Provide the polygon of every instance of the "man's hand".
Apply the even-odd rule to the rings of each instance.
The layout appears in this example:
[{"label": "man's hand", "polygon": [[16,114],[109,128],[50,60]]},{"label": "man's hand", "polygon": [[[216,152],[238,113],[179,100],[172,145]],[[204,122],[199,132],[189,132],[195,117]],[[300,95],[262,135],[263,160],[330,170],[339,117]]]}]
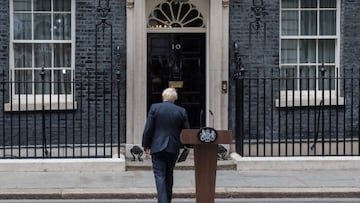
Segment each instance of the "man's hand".
[{"label": "man's hand", "polygon": [[144,147],[144,150],[146,154],[149,154],[150,152],[150,148],[148,147]]}]

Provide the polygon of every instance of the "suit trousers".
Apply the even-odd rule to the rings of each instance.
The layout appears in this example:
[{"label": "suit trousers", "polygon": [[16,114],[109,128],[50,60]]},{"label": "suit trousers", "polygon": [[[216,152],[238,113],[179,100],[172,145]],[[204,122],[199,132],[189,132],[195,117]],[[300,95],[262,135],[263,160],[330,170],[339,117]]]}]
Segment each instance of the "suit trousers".
[{"label": "suit trousers", "polygon": [[179,154],[169,153],[165,151],[160,151],[162,152],[158,152],[151,155],[152,159],[153,170],[154,174],[157,191],[158,201],[158,203],[171,203],[172,198],[173,178],[173,173],[176,162],[178,155]]}]

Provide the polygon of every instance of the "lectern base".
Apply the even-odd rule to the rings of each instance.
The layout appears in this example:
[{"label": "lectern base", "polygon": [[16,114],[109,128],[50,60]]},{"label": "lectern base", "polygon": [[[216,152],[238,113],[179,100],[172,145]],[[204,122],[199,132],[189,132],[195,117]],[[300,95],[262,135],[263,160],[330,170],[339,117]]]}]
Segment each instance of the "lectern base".
[{"label": "lectern base", "polygon": [[232,132],[229,130],[221,130],[217,131],[217,138],[214,142],[208,143],[202,142],[199,136],[202,131],[199,129],[184,129],[181,134],[180,139],[183,144],[192,144],[194,147],[195,174],[196,184],[196,203],[214,203],[215,193],[216,172],[217,166],[217,154],[218,144],[232,144]]},{"label": "lectern base", "polygon": [[217,162],[217,152],[218,144],[204,144],[202,145],[194,145],[194,155],[195,167],[196,189],[196,203],[214,203],[215,193],[216,172]]}]

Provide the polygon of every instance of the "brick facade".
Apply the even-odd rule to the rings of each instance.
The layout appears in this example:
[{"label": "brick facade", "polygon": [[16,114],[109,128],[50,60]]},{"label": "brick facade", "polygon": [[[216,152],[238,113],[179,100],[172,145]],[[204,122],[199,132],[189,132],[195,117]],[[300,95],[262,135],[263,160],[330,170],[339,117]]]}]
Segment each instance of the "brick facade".
[{"label": "brick facade", "polygon": [[[108,142],[110,138],[95,137],[96,132],[107,135],[112,131],[121,133],[121,143],[125,142],[126,120],[126,0],[111,1],[111,11],[105,22],[112,26],[112,31],[108,25],[103,29],[100,18],[97,12],[98,1],[76,0],[75,81],[83,81],[92,85],[85,87],[76,82],[75,91],[77,106],[77,110],[72,111],[27,113],[23,112],[4,112],[4,105],[0,106],[0,146],[10,144],[41,144],[42,140],[43,118],[46,123],[46,131],[50,129],[49,125],[55,126],[50,139],[53,144]],[[256,21],[256,16],[252,9],[253,0],[230,0],[229,53],[230,57],[229,72],[229,129],[235,130],[235,121],[237,104],[235,100],[235,80],[231,79],[236,70],[234,59],[233,43],[237,42],[240,48],[241,61],[248,75],[255,75],[270,76],[271,72],[275,75],[279,73],[279,16],[280,12],[279,7],[280,0],[264,1],[264,12],[261,16],[261,25],[258,30],[253,26]],[[317,116],[306,117],[302,113],[305,109],[293,108],[271,108],[275,105],[271,102],[255,113],[251,113],[245,105],[245,132],[250,133],[253,139],[257,133],[261,139],[272,134],[276,137],[280,134],[273,126],[289,126],[289,136],[295,136],[299,138],[298,130],[292,128],[292,122],[307,122],[314,123]],[[345,77],[354,74],[349,70],[354,69],[355,73],[359,74],[360,54],[360,23],[358,16],[360,1],[348,0],[341,0],[340,70]],[[8,81],[9,55],[9,0],[2,0],[0,6],[0,80]],[[359,97],[350,97],[350,92],[345,91],[345,103],[351,103],[352,109],[346,105],[336,111],[340,125],[349,128],[352,124],[345,122],[351,117],[344,117],[344,110],[357,117],[352,119],[354,127],[358,121]],[[0,104],[7,103],[9,99],[8,83],[0,83]],[[111,96],[111,92],[115,93],[117,83],[102,84],[101,81],[110,81],[117,78],[116,72],[120,72],[120,99]],[[246,98],[259,98],[259,102],[266,103],[271,95],[267,92],[258,96],[256,91],[246,93]],[[282,119],[274,119],[273,124],[258,122],[259,118],[267,120],[271,114],[275,116],[280,115]],[[345,89],[350,88],[359,90],[359,84],[346,80]],[[331,124],[332,120],[326,119],[324,125],[334,132]],[[19,129],[20,123],[26,123],[27,129]],[[316,108],[307,110],[312,115],[316,115]],[[249,106],[253,110],[257,108],[255,103],[250,102]],[[334,111],[325,112],[324,117],[329,117]],[[274,92],[278,91],[279,86],[274,86]],[[274,102],[277,95],[272,95]],[[259,124],[258,126],[251,125],[251,123]],[[314,134],[314,128],[309,131]],[[264,84],[267,88],[270,84]],[[258,129],[250,129],[252,126]],[[70,118],[68,123],[66,118]],[[357,128],[353,131],[358,132]]]},{"label": "brick facade", "polygon": [[[327,108],[321,116],[325,118],[324,123],[318,122],[319,112],[318,108],[294,108],[290,107],[286,108],[275,108],[275,100],[279,98],[277,94],[279,87],[278,83],[274,82],[272,99],[269,92],[271,87],[269,81],[264,85],[261,80],[257,85],[255,80],[251,82],[252,87],[256,87],[250,92],[245,92],[245,98],[244,113],[244,118],[245,134],[255,139],[257,134],[259,139],[270,139],[271,135],[276,141],[281,134],[281,139],[285,138],[292,139],[306,139],[307,134],[313,137],[316,130],[322,131],[326,139],[336,131],[334,122],[338,119],[339,133],[342,137],[343,134],[351,131],[351,137],[357,136],[359,129],[358,125],[359,115],[358,116],[359,99],[357,95],[359,87],[358,80],[347,79],[345,82],[345,95],[344,97],[343,84],[340,84],[341,94],[345,99],[345,105],[338,109],[334,107]],[[265,15],[261,17],[261,21],[266,25],[266,29],[262,30],[258,33],[250,32],[251,24],[255,20],[253,11],[250,9],[253,5],[253,1],[249,0],[231,0],[230,19],[230,55],[231,61],[234,61],[234,51],[231,47],[234,42],[238,42],[240,46],[240,52],[242,64],[246,71],[245,75],[249,76],[254,75],[259,75],[262,77],[270,77],[272,69],[274,75],[279,74],[279,25],[280,3],[278,0],[272,1],[264,1]],[[340,67],[341,76],[349,78],[359,73],[358,65],[359,59],[359,36],[358,32],[360,24],[356,19],[359,2],[351,0],[341,0],[341,6]],[[229,119],[229,128],[235,131],[235,111],[236,107],[235,96],[235,80],[230,82],[230,88]],[[236,67],[234,62],[229,65],[231,74],[236,73]],[[262,122],[265,120],[269,120],[273,115],[273,122]],[[262,86],[269,89],[264,93]],[[306,127],[301,129],[300,124]],[[252,102],[247,102],[250,97]],[[305,125],[310,124],[309,129]],[[260,93],[256,92],[259,87]],[[318,126],[313,127],[315,122]],[[305,132],[300,136],[302,130]],[[247,87],[251,84],[244,84]],[[344,110],[346,113],[344,117]]]},{"label": "brick facade", "polygon": [[[125,114],[126,58],[126,13],[125,1],[110,1],[111,10],[106,20],[107,26],[103,31],[100,18],[97,12],[98,1],[76,0],[76,6],[75,73],[75,100],[77,104],[77,110],[57,111],[44,111],[26,112],[4,112],[4,104],[0,108],[1,138],[0,145],[35,145],[42,145],[43,135],[45,129],[47,144],[52,143],[54,146],[58,144],[99,143],[110,142],[116,143],[120,132],[120,143],[125,142]],[[0,1],[0,60],[1,70],[0,74],[2,83],[0,101],[1,105],[9,102],[8,80],[9,68],[9,1]],[[120,80],[117,80],[116,72],[120,72]],[[110,131],[114,134],[111,139],[109,135]],[[105,128],[99,127],[105,124]],[[95,42],[98,46],[96,50]],[[110,27],[112,25],[112,34]]]}]

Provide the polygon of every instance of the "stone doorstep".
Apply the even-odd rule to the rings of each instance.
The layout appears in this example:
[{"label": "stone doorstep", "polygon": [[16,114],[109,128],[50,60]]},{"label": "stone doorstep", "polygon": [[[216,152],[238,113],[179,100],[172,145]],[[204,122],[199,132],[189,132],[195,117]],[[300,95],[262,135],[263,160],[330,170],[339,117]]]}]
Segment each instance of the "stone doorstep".
[{"label": "stone doorstep", "polygon": [[[137,170],[152,170],[152,165],[151,160],[152,159],[148,158],[141,162],[139,161],[126,160],[126,170],[132,171]],[[217,165],[217,169],[220,170],[236,170],[236,165],[234,161],[235,160],[229,159],[227,160],[218,160]],[[175,170],[193,170],[195,169],[194,165],[194,161],[192,157],[190,157],[185,161],[180,163],[176,163]]]},{"label": "stone doorstep", "polygon": [[[137,170],[152,170],[151,156],[146,154],[142,155],[142,157],[143,161],[133,160],[132,154],[126,153],[126,170],[132,171]],[[194,164],[194,153],[192,148],[189,148],[190,151],[187,158],[185,162],[176,163],[175,170],[193,170],[195,169]],[[226,159],[227,157],[227,160],[218,160],[217,163],[217,169],[220,170],[236,170],[236,163],[230,156],[228,152]],[[132,147],[132,144],[127,147]],[[182,149],[180,152],[181,153]]]}]

